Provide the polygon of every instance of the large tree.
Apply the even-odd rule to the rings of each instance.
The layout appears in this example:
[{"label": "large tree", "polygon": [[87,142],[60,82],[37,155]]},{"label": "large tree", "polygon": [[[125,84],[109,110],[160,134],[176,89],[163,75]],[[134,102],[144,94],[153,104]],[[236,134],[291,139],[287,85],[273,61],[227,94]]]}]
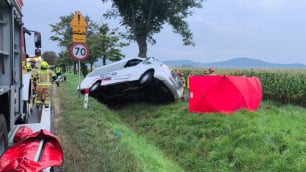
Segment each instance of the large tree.
[{"label": "large tree", "polygon": [[128,43],[120,42],[120,37],[121,33],[119,31],[118,33],[118,28],[114,29],[110,29],[108,25],[106,24],[102,24],[97,28],[98,32],[89,35],[88,40],[89,48],[92,56],[97,56],[102,58],[102,64],[105,65],[107,59],[111,61],[117,61],[124,57],[124,56],[121,52],[120,48],[129,45]]},{"label": "large tree", "polygon": [[[89,49],[89,58],[81,62],[83,76],[87,74],[87,69],[85,64],[89,63],[92,71],[92,66],[94,62],[98,61],[101,56],[103,61],[106,61],[106,59],[114,60],[114,59],[118,60],[124,57],[119,48],[123,46],[127,46],[126,43],[119,42],[120,33],[116,29],[110,30],[106,24],[100,25],[93,21],[87,16],[85,16],[85,20],[87,21],[88,25],[86,36],[87,36],[86,43]],[[67,60],[59,60],[61,64],[63,62],[67,63],[74,64],[75,67],[76,61],[72,59],[69,53],[68,53],[73,43],[72,40],[72,29],[70,23],[74,15],[72,12],[69,16],[61,16],[59,23],[51,24],[52,30],[50,31],[55,34],[49,38],[52,40],[57,41],[59,46],[63,49],[61,53],[60,58],[64,58]]]},{"label": "large tree", "polygon": [[58,57],[57,56],[55,52],[53,51],[47,51],[43,53],[42,56],[45,61],[47,61],[49,65],[55,65],[55,62]]},{"label": "large tree", "polygon": [[[180,34],[183,38],[183,45],[194,45],[193,36],[188,26],[188,24],[185,20],[188,16],[192,15],[191,8],[201,8],[203,0],[112,0],[112,8],[103,15],[107,18],[118,17],[120,16],[120,24],[127,28],[126,38],[130,40],[134,40],[137,42],[139,49],[139,57],[147,57],[147,42],[151,43],[152,45],[156,43],[156,41],[153,37],[154,33],[159,33],[163,27],[164,24],[167,23],[173,27],[174,33]],[[108,0],[102,0],[103,3],[110,1]]]},{"label": "large tree", "polygon": [[[73,43],[72,40],[72,29],[70,25],[70,23],[73,18],[74,14],[72,13],[68,14],[70,15],[65,16],[61,16],[59,17],[60,21],[54,24],[50,24],[51,28],[51,32],[55,33],[49,38],[53,41],[57,41],[58,42],[58,46],[61,47],[62,51],[61,50],[59,58],[63,58],[66,60],[61,59],[58,61],[65,62],[68,66],[68,64],[71,65],[73,64],[74,69],[74,73],[76,73],[76,65],[77,65],[76,61],[71,58],[69,51]],[[91,26],[92,22],[89,18],[88,16],[85,16],[86,21],[89,22],[88,25]]]}]

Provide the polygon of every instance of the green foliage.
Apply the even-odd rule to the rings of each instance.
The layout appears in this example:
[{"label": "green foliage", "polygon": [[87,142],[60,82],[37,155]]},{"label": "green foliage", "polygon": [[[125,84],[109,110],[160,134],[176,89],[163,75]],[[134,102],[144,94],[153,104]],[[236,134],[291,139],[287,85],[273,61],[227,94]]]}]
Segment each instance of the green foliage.
[{"label": "green foliage", "polygon": [[107,24],[103,24],[99,29],[100,34],[98,36],[98,43],[99,41],[101,42],[102,54],[103,65],[107,64],[106,63],[106,59],[108,59],[112,61],[117,61],[121,59],[125,55],[121,54],[120,48],[130,45],[127,43],[123,42],[119,42],[121,37],[121,33],[119,31],[118,33],[118,28],[110,30],[110,29]]},{"label": "green foliage", "polygon": [[43,53],[42,56],[43,59],[48,62],[49,65],[55,65],[55,60],[56,62],[57,57],[56,53],[52,51],[47,51]]},{"label": "green foliage", "polygon": [[[107,24],[100,25],[90,19],[89,16],[85,16],[85,20],[86,20],[88,24],[86,36],[86,43],[88,47],[89,51],[89,55],[87,59],[81,62],[82,63],[82,73],[84,77],[88,72],[86,67],[83,67],[89,62],[92,71],[92,64],[102,58],[104,64],[107,59],[114,61],[119,60],[124,56],[121,52],[120,48],[129,45],[128,43],[120,42],[120,34],[117,29],[110,29]],[[76,61],[72,59],[70,53],[70,49],[73,43],[72,40],[72,29],[70,23],[74,15],[73,12],[67,16],[61,16],[59,23],[51,24],[52,30],[50,31],[54,33],[54,35],[50,37],[51,40],[59,42],[59,46],[63,48],[63,51],[59,54],[60,58],[58,63],[65,65],[76,65]]]},{"label": "green foliage", "polygon": [[[125,35],[127,39],[136,41],[139,47],[139,57],[146,57],[147,53],[147,41],[152,44],[156,43],[155,38],[154,40],[153,35],[160,32],[166,22],[167,23],[172,26],[174,33],[180,34],[183,38],[183,43],[186,45],[194,45],[191,31],[189,29],[188,24],[185,20],[188,16],[192,15],[191,8],[201,8],[203,0],[192,0],[184,1],[180,0],[162,1],[149,0],[145,1],[138,0],[136,1],[132,1],[112,0],[112,9],[106,12],[104,15],[107,18],[117,17],[120,16],[121,22],[120,20],[121,25],[128,29]],[[102,0],[104,3],[110,0]]]}]

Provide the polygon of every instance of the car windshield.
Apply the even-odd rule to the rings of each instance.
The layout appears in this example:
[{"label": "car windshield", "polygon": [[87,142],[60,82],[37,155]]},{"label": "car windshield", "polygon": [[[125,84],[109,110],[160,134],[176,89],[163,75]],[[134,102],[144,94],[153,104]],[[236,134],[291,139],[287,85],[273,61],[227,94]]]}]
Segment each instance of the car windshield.
[{"label": "car windshield", "polygon": [[153,57],[147,57],[143,62],[143,64],[152,64],[155,60],[155,62],[159,62],[157,61],[159,60]]}]

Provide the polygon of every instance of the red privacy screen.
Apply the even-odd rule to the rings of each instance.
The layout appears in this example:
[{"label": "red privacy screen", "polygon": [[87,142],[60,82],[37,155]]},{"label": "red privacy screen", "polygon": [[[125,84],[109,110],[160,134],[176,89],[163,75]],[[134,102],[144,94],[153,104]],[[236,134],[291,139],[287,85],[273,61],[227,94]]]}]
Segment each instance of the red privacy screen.
[{"label": "red privacy screen", "polygon": [[208,75],[198,76],[194,75],[189,77],[190,86],[189,95],[190,93],[189,110],[191,112],[204,113],[208,113],[219,112],[229,114],[235,111],[242,109],[248,109],[246,110],[254,111],[258,109],[261,103],[262,99],[262,87],[260,81],[257,77],[236,76],[224,75]]}]

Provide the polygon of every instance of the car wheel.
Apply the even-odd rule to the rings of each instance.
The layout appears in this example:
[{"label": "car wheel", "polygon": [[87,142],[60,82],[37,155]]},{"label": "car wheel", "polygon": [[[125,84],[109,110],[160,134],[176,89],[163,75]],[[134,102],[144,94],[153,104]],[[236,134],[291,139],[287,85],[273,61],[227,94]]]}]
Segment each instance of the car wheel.
[{"label": "car wheel", "polygon": [[101,82],[97,82],[90,87],[90,92],[93,92],[97,90],[100,86]]},{"label": "car wheel", "polygon": [[144,73],[140,78],[139,83],[141,84],[145,84],[151,82],[153,79],[153,72],[152,71],[148,71]]},{"label": "car wheel", "polygon": [[3,115],[1,113],[0,115],[0,156],[5,152],[8,147],[8,135],[6,121]]},{"label": "car wheel", "polygon": [[95,98],[99,97],[98,96],[98,92],[101,82],[99,82],[101,81],[97,82],[91,86],[89,91],[89,95]]}]

